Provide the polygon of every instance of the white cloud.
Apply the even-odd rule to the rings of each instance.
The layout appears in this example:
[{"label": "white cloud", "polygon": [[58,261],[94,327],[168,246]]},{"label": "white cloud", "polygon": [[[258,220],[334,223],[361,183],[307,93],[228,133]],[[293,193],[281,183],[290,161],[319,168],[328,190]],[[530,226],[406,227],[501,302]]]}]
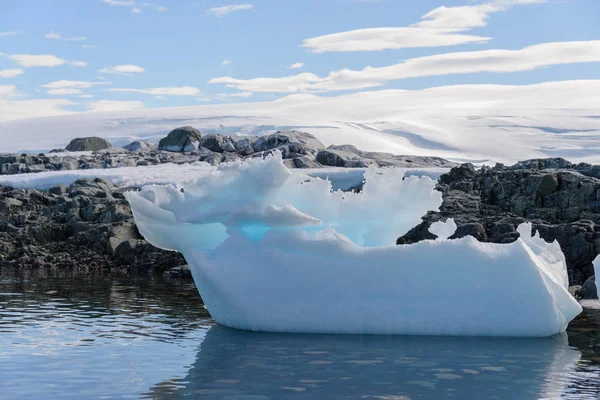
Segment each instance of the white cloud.
[{"label": "white cloud", "polygon": [[47,90],[47,93],[51,95],[55,95],[59,96],[66,95],[77,95],[82,94],[82,91],[78,89],[68,88],[64,88],[62,89],[53,89]]},{"label": "white cloud", "polygon": [[162,87],[146,89],[122,88],[106,89],[111,92],[128,93],[137,93],[150,95],[157,96],[196,96],[200,94],[200,90],[194,87],[184,86],[186,87]]},{"label": "white cloud", "polygon": [[164,96],[154,96],[155,99],[164,100],[167,98]]},{"label": "white cloud", "polygon": [[236,93],[221,93],[217,94],[218,97],[223,98],[229,98],[233,97],[244,98],[248,98],[253,96],[253,93],[251,92],[240,92]]},{"label": "white cloud", "polygon": [[310,72],[281,78],[258,78],[245,80],[223,77],[211,79],[209,83],[215,84],[219,83],[242,91],[291,93],[298,92],[321,92],[360,89],[383,86],[389,81],[420,77],[486,72],[503,73],[534,70],[545,66],[590,62],[600,62],[600,41],[564,42],[552,42],[531,46],[518,50],[487,50],[468,52],[449,53],[410,59],[400,63],[384,67],[367,67],[361,70],[344,69],[331,72],[327,77],[320,77]]},{"label": "white cloud", "polygon": [[112,6],[128,7],[132,13],[136,13],[137,14],[142,13],[142,8],[153,8],[159,12],[163,12],[167,11],[167,7],[160,5],[156,5],[151,2],[144,1],[128,0],[103,0],[103,2]]},{"label": "white cloud", "polygon": [[98,72],[102,73],[111,74],[118,74],[123,75],[132,76],[137,73],[141,73],[145,72],[145,69],[139,66],[131,64],[126,64],[124,65],[120,65],[102,68]]},{"label": "white cloud", "polygon": [[304,64],[305,63],[299,62],[297,63],[295,63],[287,67],[287,68],[292,69],[299,69],[303,68]]},{"label": "white cloud", "polygon": [[47,89],[85,89],[90,88],[93,86],[99,85],[110,84],[110,82],[102,81],[103,82],[85,81],[58,80],[60,81],[54,81],[40,86]]},{"label": "white cloud", "polygon": [[364,51],[377,51],[392,49],[449,46],[471,43],[483,43],[489,41],[490,37],[470,35],[463,33],[472,29],[485,26],[490,15],[497,12],[505,11],[516,5],[543,3],[547,0],[498,0],[493,2],[475,5],[451,7],[442,6],[430,11],[421,17],[421,21],[408,27],[387,28],[368,28],[330,34],[304,40],[301,46],[310,49],[313,53]]},{"label": "white cloud", "polygon": [[73,102],[65,99],[32,99],[22,100],[20,95],[15,86],[4,86],[0,85],[0,121],[4,121],[55,115],[71,113],[62,107],[77,104]]},{"label": "white cloud", "polygon": [[203,102],[209,102],[212,100],[209,98],[195,98],[196,101]]},{"label": "white cloud", "polygon": [[23,67],[53,67],[60,66],[65,64],[69,64],[78,67],[87,66],[87,63],[79,61],[68,61],[53,55],[48,54],[42,55],[20,54],[8,54],[0,53],[0,56],[4,56],[10,59],[15,62],[19,65]]},{"label": "white cloud", "polygon": [[250,10],[254,8],[254,4],[239,4],[237,5],[230,5],[219,7],[210,8],[207,12],[209,14],[220,18],[224,17],[233,12],[245,10]]},{"label": "white cloud", "polygon": [[0,85],[0,98],[8,98],[16,96],[19,93],[14,85]]},{"label": "white cloud", "polygon": [[4,37],[11,36],[19,35],[25,33],[22,31],[10,31],[6,32],[0,32],[0,37]]},{"label": "white cloud", "polygon": [[231,64],[231,61],[227,59],[225,59],[221,64],[222,66],[226,66]]},{"label": "white cloud", "polygon": [[47,39],[52,40],[75,41],[84,41],[88,39],[85,37],[64,37],[59,34],[55,32],[50,32],[45,35],[46,40]]},{"label": "white cloud", "polygon": [[91,98],[95,97],[91,94],[81,94],[83,95],[79,95],[78,97],[83,98]]},{"label": "white cloud", "polygon": [[14,78],[20,75],[24,74],[24,70],[20,69],[3,69],[5,70],[0,70],[0,78]]},{"label": "white cloud", "polygon": [[98,48],[100,47],[99,45],[95,45],[83,44],[82,47],[88,49],[94,48]]},{"label": "white cloud", "polygon": [[102,100],[91,102],[88,103],[88,110],[92,112],[120,111],[126,111],[140,109],[144,108],[144,104],[139,101],[122,101]]}]

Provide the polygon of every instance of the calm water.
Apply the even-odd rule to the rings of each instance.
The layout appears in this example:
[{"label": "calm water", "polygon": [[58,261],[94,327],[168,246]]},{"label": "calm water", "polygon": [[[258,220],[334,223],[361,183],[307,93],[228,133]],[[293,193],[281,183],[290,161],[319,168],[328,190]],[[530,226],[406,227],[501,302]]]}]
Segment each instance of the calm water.
[{"label": "calm water", "polygon": [[452,398],[457,399],[600,399],[600,304],[590,301],[584,314],[573,323],[567,335],[551,339],[501,339],[300,335],[259,334],[235,331],[215,325],[203,307],[195,288],[188,284],[169,284],[162,281],[110,276],[83,277],[65,273],[55,276],[40,272],[32,273],[0,270],[0,399],[110,399],[115,398],[178,399],[386,399],[395,400]]}]

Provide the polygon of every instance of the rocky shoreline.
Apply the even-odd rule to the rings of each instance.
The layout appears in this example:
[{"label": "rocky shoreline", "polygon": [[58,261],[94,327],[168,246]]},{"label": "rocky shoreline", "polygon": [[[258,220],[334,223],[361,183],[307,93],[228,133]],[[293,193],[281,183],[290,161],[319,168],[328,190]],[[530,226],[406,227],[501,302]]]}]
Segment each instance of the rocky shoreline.
[{"label": "rocky shoreline", "polygon": [[[157,145],[145,142],[134,142],[123,149],[111,147],[110,143],[98,138],[76,139],[68,146],[71,150],[93,152],[82,154],[71,154],[61,151],[44,155],[0,155],[0,168],[3,174],[75,169],[106,168],[174,163],[179,164],[203,161],[213,165],[241,158],[263,156],[277,150],[281,152],[288,168],[318,168],[329,166],[352,168],[372,165],[406,167],[455,167],[440,178],[437,188],[443,194],[443,203],[439,212],[430,212],[423,217],[423,222],[398,239],[399,246],[436,237],[427,230],[432,223],[453,217],[458,227],[454,239],[470,235],[483,242],[508,243],[517,240],[516,225],[530,220],[543,238],[549,241],[557,240],[565,254],[573,293],[584,298],[597,297],[592,262],[600,252],[600,167],[587,164],[573,164],[561,158],[522,161],[513,166],[498,165],[476,169],[470,164],[457,165],[440,158],[432,157],[395,156],[390,154],[363,152],[352,146],[331,146],[327,148],[312,135],[300,132],[279,132],[259,138],[202,135],[193,128],[183,127],[174,130]],[[143,274],[163,274],[170,277],[190,277],[181,254],[156,248],[143,239],[136,228],[129,205],[122,194],[132,188],[118,187],[105,179],[78,179],[71,186],[58,185],[47,191],[15,188],[0,185],[0,267],[112,270]]]},{"label": "rocky shoreline", "polygon": [[597,298],[593,275],[594,271],[592,262],[600,252],[600,181],[598,173],[600,167],[587,164],[573,164],[561,158],[522,161],[510,167],[499,164],[492,168],[485,166],[476,170],[472,164],[464,164],[441,176],[437,188],[443,194],[443,202],[439,212],[430,212],[422,218],[423,222],[398,239],[396,244],[403,245],[437,237],[427,230],[432,223],[453,218],[458,227],[456,233],[450,238],[458,238],[470,235],[483,242],[510,243],[519,238],[516,228],[520,223],[531,222],[535,230],[547,241],[557,240],[566,258],[570,283],[574,292],[585,298]]}]

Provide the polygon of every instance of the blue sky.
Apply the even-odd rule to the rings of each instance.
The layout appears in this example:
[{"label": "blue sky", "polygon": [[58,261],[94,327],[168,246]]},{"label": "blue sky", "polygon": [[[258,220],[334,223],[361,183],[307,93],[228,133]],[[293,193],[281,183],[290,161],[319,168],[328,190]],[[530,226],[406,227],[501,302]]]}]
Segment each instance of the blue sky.
[{"label": "blue sky", "polygon": [[241,0],[176,0],[0,0],[0,112],[9,113],[34,108],[42,110],[98,110],[158,107],[269,100],[300,92],[308,92],[326,96],[349,92],[387,88],[416,89],[455,84],[520,84],[579,79],[598,79],[600,55],[599,0],[419,0]]}]

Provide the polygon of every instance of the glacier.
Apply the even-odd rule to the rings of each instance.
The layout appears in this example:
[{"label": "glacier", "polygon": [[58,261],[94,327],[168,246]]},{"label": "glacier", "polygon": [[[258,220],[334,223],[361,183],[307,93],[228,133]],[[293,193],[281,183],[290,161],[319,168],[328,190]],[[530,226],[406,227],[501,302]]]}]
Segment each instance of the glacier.
[{"label": "glacier", "polygon": [[408,176],[401,169],[365,169],[363,190],[359,193],[336,191],[328,180],[288,171],[279,154],[225,164],[186,184],[152,185],[125,194],[141,234],[154,246],[181,252],[189,263],[195,282],[208,310],[217,322],[227,327],[255,331],[313,333],[544,337],[565,331],[569,322],[583,310],[569,293],[565,259],[557,242],[547,243],[537,235],[533,236],[530,223],[519,226],[520,239],[510,244],[479,243],[474,238],[448,239],[456,228],[452,221],[433,225],[439,239],[402,246],[395,246],[395,240],[419,222],[422,215],[429,210],[437,210],[442,202],[441,193],[434,190],[436,182],[428,177]]}]

